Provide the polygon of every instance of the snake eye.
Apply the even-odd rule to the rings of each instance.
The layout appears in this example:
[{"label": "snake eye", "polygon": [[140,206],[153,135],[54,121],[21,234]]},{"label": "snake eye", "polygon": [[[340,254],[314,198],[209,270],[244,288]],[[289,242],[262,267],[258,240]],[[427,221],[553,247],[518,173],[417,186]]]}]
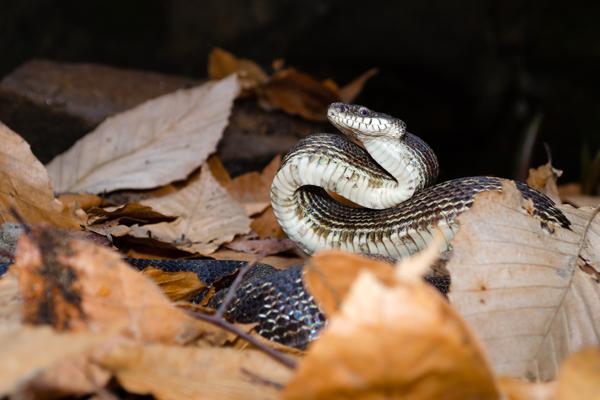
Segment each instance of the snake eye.
[{"label": "snake eye", "polygon": [[362,107],[358,110],[359,115],[364,117],[368,116],[369,112],[368,108]]}]

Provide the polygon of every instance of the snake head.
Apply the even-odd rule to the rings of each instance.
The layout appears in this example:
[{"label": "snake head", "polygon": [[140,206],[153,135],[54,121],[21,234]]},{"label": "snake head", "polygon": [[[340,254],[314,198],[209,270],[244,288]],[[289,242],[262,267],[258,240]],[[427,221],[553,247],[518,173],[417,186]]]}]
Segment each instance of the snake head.
[{"label": "snake head", "polygon": [[330,104],[327,115],[330,122],[343,133],[355,139],[359,140],[377,137],[378,138],[387,137],[396,139],[400,139],[406,134],[406,125],[402,120],[383,113],[375,112],[363,106],[338,102]]}]

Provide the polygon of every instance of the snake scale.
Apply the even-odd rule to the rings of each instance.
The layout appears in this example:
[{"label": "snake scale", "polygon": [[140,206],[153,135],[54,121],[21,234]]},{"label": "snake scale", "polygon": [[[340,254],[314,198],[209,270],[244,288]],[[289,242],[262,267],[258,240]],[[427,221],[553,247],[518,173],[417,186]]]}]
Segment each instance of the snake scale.
[{"label": "snake scale", "polygon": [[[407,132],[405,124],[400,119],[356,105],[333,103],[328,110],[328,119],[342,134],[314,134],[300,141],[284,158],[271,186],[271,201],[276,218],[288,236],[309,254],[322,249],[340,249],[372,256],[398,260],[426,248],[436,228],[443,232],[448,250],[458,228],[457,217],[472,205],[476,194],[485,191],[502,191],[503,179],[492,177],[474,177],[455,179],[434,185],[439,169],[436,155],[423,140]],[[316,337],[327,321],[303,283],[301,265],[281,270],[259,263],[251,269],[245,277],[225,315],[231,321],[256,324],[258,333],[271,340],[302,349]],[[141,269],[151,265],[167,271],[191,271],[216,291],[209,304],[216,307],[220,304],[233,278],[243,263],[238,261],[179,260],[154,260],[126,259],[132,266]],[[570,223],[550,198],[521,182],[515,182],[520,193],[533,204],[533,213],[543,226],[559,226],[569,229]],[[428,277],[429,281],[445,293],[448,288],[448,278]],[[334,192],[361,206],[357,208],[337,202],[326,192]],[[0,264],[0,275],[5,267]],[[196,300],[201,302],[202,292]]]}]

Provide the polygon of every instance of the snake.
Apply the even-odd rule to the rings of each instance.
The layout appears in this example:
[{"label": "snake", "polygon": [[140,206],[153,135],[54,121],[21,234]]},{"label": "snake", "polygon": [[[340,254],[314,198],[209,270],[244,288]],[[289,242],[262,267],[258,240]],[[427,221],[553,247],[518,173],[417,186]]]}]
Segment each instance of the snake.
[{"label": "snake", "polygon": [[[484,176],[460,178],[435,184],[439,171],[439,164],[434,152],[421,138],[406,131],[406,124],[400,119],[357,105],[333,102],[328,108],[326,116],[339,133],[317,133],[300,140],[285,156],[273,180],[270,191],[271,205],[276,218],[285,233],[307,254],[336,249],[391,260],[406,258],[424,249],[433,239],[434,231],[441,231],[445,240],[445,250],[452,251],[451,243],[459,228],[458,216],[471,207],[477,194],[488,191],[502,191],[506,179]],[[328,321],[303,280],[303,265],[297,265],[281,270],[265,264],[257,264],[244,277],[224,315],[231,322],[254,323],[256,332],[266,338],[288,346],[304,349],[317,338]],[[192,260],[154,260],[125,258],[131,266],[140,270],[152,266],[168,272],[193,272],[208,286],[191,301],[202,304],[208,297],[208,306],[217,308],[225,297],[234,278],[244,264],[240,261]],[[544,228],[551,230],[558,226],[570,230],[570,222],[549,197],[518,180],[515,184],[524,199],[531,200],[533,215]],[[426,280],[445,294],[449,288],[449,277],[427,276]],[[338,201],[330,193],[340,195],[352,203]],[[8,266],[0,264],[0,276]]]}]

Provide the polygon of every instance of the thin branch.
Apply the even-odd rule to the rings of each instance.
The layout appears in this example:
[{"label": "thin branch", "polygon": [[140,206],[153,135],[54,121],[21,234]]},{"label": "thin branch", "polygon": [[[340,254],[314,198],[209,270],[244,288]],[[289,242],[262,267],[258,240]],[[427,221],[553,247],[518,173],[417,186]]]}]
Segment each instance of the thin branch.
[{"label": "thin branch", "polygon": [[223,300],[215,313],[215,317],[222,319],[229,306],[234,299],[238,289],[240,286],[245,275],[251,268],[255,266],[258,260],[262,258],[261,256],[256,256],[253,260],[240,267],[237,275],[227,292]]},{"label": "thin branch", "polygon": [[211,315],[201,312],[194,311],[185,309],[185,312],[191,316],[200,320],[207,322],[236,335],[249,343],[279,363],[290,369],[296,369],[296,362],[279,351],[272,348],[251,335],[216,315]]}]

